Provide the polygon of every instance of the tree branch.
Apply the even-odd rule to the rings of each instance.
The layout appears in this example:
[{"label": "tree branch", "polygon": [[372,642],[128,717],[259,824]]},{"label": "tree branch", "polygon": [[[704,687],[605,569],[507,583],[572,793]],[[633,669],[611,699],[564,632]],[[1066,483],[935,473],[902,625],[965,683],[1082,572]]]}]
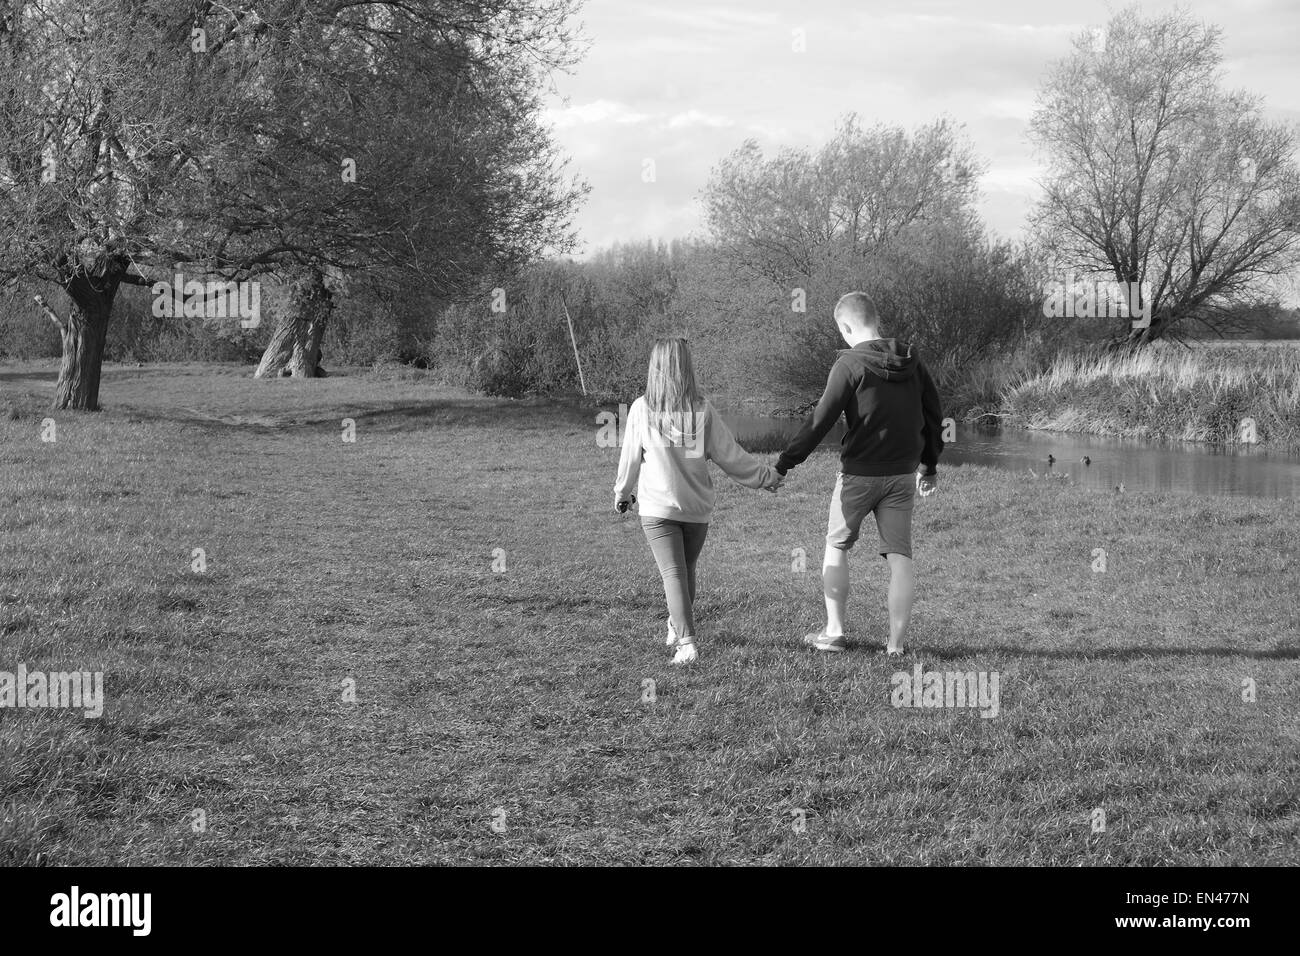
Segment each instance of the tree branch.
[{"label": "tree branch", "polygon": [[35,303],[43,310],[46,315],[59,329],[61,333],[66,333],[67,330],[63,322],[46,302],[42,295],[38,294],[34,296]]}]

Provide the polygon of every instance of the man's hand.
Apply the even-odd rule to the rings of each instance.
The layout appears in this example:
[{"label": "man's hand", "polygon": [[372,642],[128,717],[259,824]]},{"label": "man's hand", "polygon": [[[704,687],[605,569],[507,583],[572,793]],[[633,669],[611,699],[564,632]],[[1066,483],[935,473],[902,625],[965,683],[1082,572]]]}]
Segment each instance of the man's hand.
[{"label": "man's hand", "polygon": [[779,488],[783,485],[784,477],[773,468],[770,482],[762,486],[763,489],[772,493],[776,493]]},{"label": "man's hand", "polygon": [[920,496],[927,497],[934,494],[937,489],[937,474],[926,475],[919,472],[917,474],[917,490]]}]

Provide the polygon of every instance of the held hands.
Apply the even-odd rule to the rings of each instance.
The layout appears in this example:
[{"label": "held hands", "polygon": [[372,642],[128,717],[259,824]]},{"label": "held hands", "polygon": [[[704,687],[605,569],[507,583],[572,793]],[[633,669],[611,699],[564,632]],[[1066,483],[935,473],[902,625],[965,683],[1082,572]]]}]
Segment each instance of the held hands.
[{"label": "held hands", "polygon": [[916,486],[918,494],[922,497],[927,497],[933,495],[937,490],[937,474],[931,475],[925,475],[918,472],[916,478]]},{"label": "held hands", "polygon": [[778,471],[773,466],[770,470],[770,476],[769,481],[761,486],[765,490],[775,494],[782,486],[785,478],[785,475]]}]

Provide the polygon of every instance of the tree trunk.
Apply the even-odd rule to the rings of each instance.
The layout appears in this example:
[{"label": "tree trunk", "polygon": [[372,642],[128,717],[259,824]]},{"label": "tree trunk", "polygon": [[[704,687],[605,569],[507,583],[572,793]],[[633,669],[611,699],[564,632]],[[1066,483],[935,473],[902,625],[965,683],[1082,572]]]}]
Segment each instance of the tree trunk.
[{"label": "tree trunk", "polygon": [[1148,344],[1163,338],[1168,330],[1174,323],[1168,312],[1157,315],[1153,315],[1150,326],[1146,328],[1132,329],[1115,343],[1118,350],[1136,351]]},{"label": "tree trunk", "polygon": [[333,306],[333,296],[325,286],[323,275],[319,269],[311,268],[293,282],[290,288],[288,308],[264,354],[254,377],[323,377],[326,373],[320,368],[321,343]]},{"label": "tree trunk", "polygon": [[99,411],[99,391],[107,330],[119,282],[113,276],[95,277],[79,274],[64,282],[64,288],[73,302],[67,320],[61,320],[39,295],[35,299],[59,329],[62,342],[62,360],[52,405],[53,410],[69,409],[91,411]]}]

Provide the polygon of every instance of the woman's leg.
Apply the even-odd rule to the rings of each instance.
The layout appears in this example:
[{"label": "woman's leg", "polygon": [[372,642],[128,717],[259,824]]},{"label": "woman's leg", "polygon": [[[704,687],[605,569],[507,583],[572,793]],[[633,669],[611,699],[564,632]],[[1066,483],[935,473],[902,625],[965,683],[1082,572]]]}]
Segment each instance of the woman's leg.
[{"label": "woman's leg", "polygon": [[709,526],[705,523],[683,523],[684,557],[686,565],[688,584],[688,591],[692,607],[696,598],[696,568],[698,559],[703,547]]},{"label": "woman's leg", "polygon": [[681,641],[693,640],[695,632],[691,591],[688,575],[683,523],[656,518],[642,518],[642,527],[661,574],[671,620]]}]

